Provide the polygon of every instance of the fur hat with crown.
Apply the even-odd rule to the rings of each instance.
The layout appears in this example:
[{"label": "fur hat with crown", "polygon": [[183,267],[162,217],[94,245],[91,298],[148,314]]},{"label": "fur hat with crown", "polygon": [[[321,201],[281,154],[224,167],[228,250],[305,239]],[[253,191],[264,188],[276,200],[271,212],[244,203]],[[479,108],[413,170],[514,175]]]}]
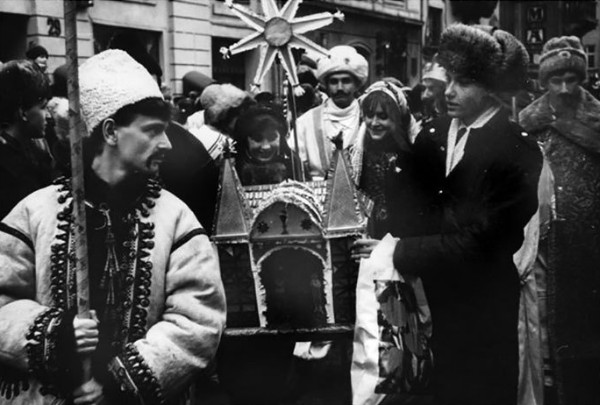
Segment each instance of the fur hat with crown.
[{"label": "fur hat with crown", "polygon": [[539,63],[539,78],[541,83],[545,84],[552,75],[561,72],[570,71],[576,73],[580,78],[582,82],[586,82],[587,62],[587,58],[580,40],[574,36],[564,36],[549,39],[546,43],[543,48]]}]

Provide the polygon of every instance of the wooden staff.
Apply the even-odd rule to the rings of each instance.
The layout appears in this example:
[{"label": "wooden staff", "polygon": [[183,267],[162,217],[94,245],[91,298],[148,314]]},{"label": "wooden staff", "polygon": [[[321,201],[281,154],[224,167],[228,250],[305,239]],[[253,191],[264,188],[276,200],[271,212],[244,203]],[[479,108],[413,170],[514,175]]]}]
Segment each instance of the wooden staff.
[{"label": "wooden staff", "polygon": [[[290,99],[289,105],[291,113],[291,123],[290,127],[293,132],[294,139],[295,149],[299,162],[300,173],[298,173],[299,177],[297,180],[303,182],[306,180],[304,170],[304,166],[300,157],[300,152],[298,140],[297,127],[297,112],[295,96],[291,82],[288,82],[288,89],[289,101]],[[295,157],[292,152],[292,157],[293,171],[295,174],[296,170]]]},{"label": "wooden staff", "polygon": [[[79,317],[90,317],[89,296],[89,274],[86,223],[86,213],[85,206],[83,153],[82,138],[85,132],[80,117],[79,85],[78,74],[78,63],[76,19],[76,0],[64,0],[65,38],[68,73],[69,129],[73,205],[72,209],[73,221],[73,234],[75,249],[75,262],[77,286],[77,309]],[[91,357],[87,356],[82,359],[84,372],[83,378],[84,382],[91,379]]]}]

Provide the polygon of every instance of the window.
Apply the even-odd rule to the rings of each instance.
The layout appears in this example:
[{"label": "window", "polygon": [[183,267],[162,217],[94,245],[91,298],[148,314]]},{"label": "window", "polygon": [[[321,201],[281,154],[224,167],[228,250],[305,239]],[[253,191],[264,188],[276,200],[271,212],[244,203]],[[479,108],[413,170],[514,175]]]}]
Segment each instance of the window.
[{"label": "window", "polygon": [[442,30],[442,10],[434,7],[428,7],[427,31],[426,40],[428,45],[435,45],[439,44],[440,39]]},{"label": "window", "polygon": [[594,45],[587,45],[586,44],[585,49],[588,59],[588,68],[594,68],[596,67],[596,63],[595,58],[596,60],[595,50],[596,46]]}]

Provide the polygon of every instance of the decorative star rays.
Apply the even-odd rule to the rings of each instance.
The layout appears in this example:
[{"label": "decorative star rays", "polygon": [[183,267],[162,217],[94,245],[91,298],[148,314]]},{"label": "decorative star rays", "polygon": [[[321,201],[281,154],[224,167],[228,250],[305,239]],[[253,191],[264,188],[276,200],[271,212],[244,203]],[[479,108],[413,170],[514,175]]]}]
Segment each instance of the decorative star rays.
[{"label": "decorative star rays", "polygon": [[297,11],[302,0],[289,0],[280,10],[274,0],[261,0],[264,16],[257,15],[245,7],[235,4],[230,0],[226,0],[226,4],[236,16],[257,32],[242,39],[228,48],[224,47],[220,49],[224,58],[256,48],[260,46],[260,57],[258,67],[252,85],[253,89],[258,89],[263,78],[278,56],[288,76],[289,82],[298,89],[298,78],[291,48],[302,48],[308,51],[324,56],[328,56],[328,51],[307,38],[301,34],[329,25],[335,18],[343,20],[343,14],[339,11],[334,14],[326,12],[295,18]]}]

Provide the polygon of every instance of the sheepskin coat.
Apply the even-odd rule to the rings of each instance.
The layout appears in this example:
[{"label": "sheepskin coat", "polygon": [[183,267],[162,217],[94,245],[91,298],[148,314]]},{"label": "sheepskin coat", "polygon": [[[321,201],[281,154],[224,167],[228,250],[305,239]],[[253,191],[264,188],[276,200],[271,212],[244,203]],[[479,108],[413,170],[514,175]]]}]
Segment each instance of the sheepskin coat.
[{"label": "sheepskin coat", "polygon": [[[106,394],[112,388],[115,392],[111,403],[168,404],[178,397],[193,377],[207,366],[215,354],[225,322],[225,302],[217,255],[203,229],[187,206],[152,180],[143,185],[132,205],[121,206],[119,225],[112,217],[120,263],[111,276],[118,278],[113,298],[100,294],[101,301],[113,306],[109,312],[97,306],[101,280],[94,271],[103,269],[108,260],[95,260],[100,252],[110,251],[111,239],[97,238],[95,233],[108,228],[108,222],[98,224],[93,218],[103,215],[120,202],[108,200],[98,205],[97,199],[87,199],[99,183],[98,180],[86,183],[93,186],[86,191],[90,261],[90,299],[92,309],[113,315],[100,322],[100,347],[103,341],[103,321],[113,325],[105,352],[115,353],[111,358],[93,359],[94,378],[103,382]],[[72,202],[69,179],[60,179],[54,184],[32,194],[20,202],[0,224],[0,353],[0,403],[21,404],[48,404],[71,393],[78,368],[74,362],[72,320],[78,303],[74,257]]]}]

